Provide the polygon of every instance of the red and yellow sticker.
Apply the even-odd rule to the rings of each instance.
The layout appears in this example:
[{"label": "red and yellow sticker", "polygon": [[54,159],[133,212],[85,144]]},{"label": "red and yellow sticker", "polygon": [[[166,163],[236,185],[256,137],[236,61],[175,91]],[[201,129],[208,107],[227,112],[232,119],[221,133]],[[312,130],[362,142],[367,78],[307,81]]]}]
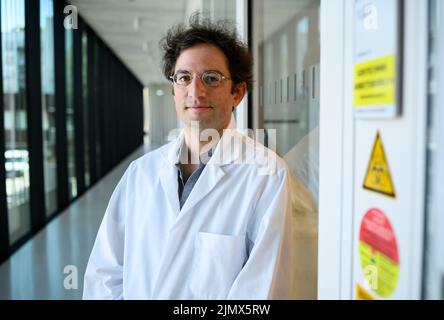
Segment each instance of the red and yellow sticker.
[{"label": "red and yellow sticker", "polygon": [[398,282],[400,265],[399,258],[399,254],[396,236],[393,228],[387,216],[380,209],[372,208],[365,215],[361,223],[359,237],[359,249],[361,264],[365,280],[370,289],[383,298],[389,297],[396,289]]}]

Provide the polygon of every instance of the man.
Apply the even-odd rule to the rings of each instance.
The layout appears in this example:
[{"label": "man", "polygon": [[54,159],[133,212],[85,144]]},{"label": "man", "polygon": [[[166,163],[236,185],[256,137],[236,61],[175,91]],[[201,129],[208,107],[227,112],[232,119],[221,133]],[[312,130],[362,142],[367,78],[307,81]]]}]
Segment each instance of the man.
[{"label": "man", "polygon": [[96,239],[85,274],[84,299],[255,299],[290,298],[295,285],[293,276],[294,266],[291,245],[291,209],[289,172],[283,161],[273,152],[233,129],[232,112],[239,104],[250,87],[252,79],[252,59],[245,45],[238,40],[235,33],[222,24],[213,24],[207,20],[199,21],[199,16],[192,16],[189,27],[181,26],[171,29],[163,40],[165,76],[173,81],[173,93],[176,110],[184,126],[182,134],[174,141],[141,157],[130,165],[112,195]]}]

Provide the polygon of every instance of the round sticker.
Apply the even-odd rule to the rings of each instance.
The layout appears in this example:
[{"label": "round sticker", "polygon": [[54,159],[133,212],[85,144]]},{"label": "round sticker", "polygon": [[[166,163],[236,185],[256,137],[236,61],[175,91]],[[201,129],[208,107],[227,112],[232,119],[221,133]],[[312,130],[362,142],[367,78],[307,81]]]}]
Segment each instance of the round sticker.
[{"label": "round sticker", "polygon": [[365,280],[370,288],[378,295],[384,298],[390,296],[396,288],[398,282],[399,272],[399,255],[396,237],[393,227],[385,214],[380,209],[372,208],[365,215],[361,223],[359,237],[359,249],[361,265],[363,270]]}]

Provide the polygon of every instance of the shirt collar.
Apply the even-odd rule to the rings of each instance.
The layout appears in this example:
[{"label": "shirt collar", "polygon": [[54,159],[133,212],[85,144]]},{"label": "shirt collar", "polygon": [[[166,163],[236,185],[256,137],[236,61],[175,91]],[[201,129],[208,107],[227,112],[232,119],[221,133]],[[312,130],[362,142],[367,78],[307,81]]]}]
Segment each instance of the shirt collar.
[{"label": "shirt collar", "polygon": [[[236,149],[236,147],[233,151],[231,146],[233,137],[239,140],[243,135],[235,130],[236,123],[233,115],[232,118],[227,128],[231,130],[234,135],[228,135],[224,134],[219,142],[210,149],[211,153],[207,159],[211,163],[217,165],[223,165],[228,164],[236,160],[240,156],[242,152]],[[177,137],[172,144],[172,146],[165,155],[166,160],[173,165],[180,164],[180,160],[182,152],[184,152],[184,148],[182,148],[185,144],[185,136],[184,129],[181,129],[178,133]],[[223,149],[226,152],[222,152]]]},{"label": "shirt collar", "polygon": [[[185,142],[185,139],[183,138],[180,143],[178,148],[176,150],[176,155],[175,159],[174,164],[177,168],[181,164],[190,162],[189,161],[188,156],[188,148]],[[217,146],[217,144],[216,144],[206,152],[200,154],[199,161],[199,168],[206,165],[214,153],[214,151]]]}]

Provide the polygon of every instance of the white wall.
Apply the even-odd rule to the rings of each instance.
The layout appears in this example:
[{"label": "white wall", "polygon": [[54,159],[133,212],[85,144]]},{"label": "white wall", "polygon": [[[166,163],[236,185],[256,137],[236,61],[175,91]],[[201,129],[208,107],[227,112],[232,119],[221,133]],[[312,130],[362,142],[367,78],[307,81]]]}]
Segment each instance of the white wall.
[{"label": "white wall", "polygon": [[171,84],[160,84],[158,85],[151,85],[148,89],[148,105],[147,109],[148,111],[149,133],[149,142],[154,146],[159,146],[165,144],[168,140],[168,135],[170,131],[179,127],[177,115],[175,110],[173,97],[171,91]]}]

